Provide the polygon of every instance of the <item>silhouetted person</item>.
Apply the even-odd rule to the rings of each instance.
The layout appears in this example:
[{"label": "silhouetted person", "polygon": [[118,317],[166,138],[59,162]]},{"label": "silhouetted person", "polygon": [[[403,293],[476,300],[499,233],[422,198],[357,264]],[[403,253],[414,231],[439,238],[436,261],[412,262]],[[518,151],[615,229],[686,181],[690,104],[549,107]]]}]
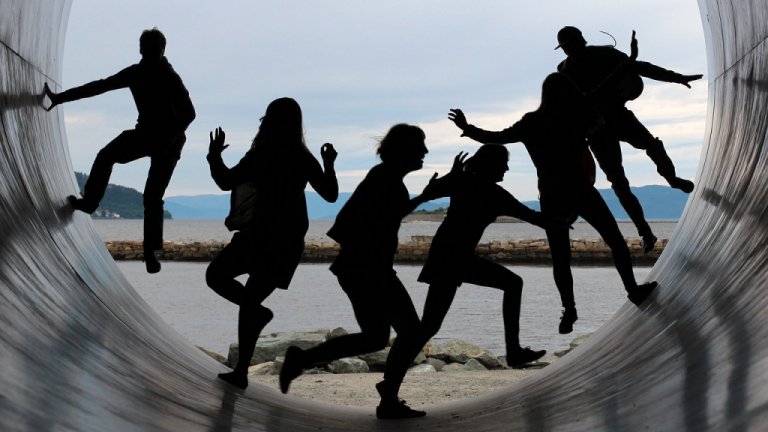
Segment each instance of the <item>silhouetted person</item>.
[{"label": "silhouetted person", "polygon": [[[287,289],[302,256],[304,248],[304,237],[309,225],[304,191],[308,182],[325,201],[334,202],[338,196],[338,185],[333,164],[337,155],[332,145],[326,143],[321,147],[322,167],[305,145],[301,109],[294,99],[280,97],[269,104],[251,148],[235,166],[228,168],[222,160],[221,153],[226,148],[224,131],[219,127],[211,135],[208,159],[212,178],[222,190],[234,190],[244,184],[255,190],[251,216],[209,265],[206,274],[207,283],[217,294],[239,306],[238,323],[239,358],[232,372],[220,374],[220,378],[240,388],[247,388],[247,373],[258,337],[274,314],[261,304],[276,288]],[[249,275],[245,286],[234,278],[244,274]]]},{"label": "silhouetted person", "polygon": [[508,168],[509,153],[504,146],[489,144],[480,147],[475,154],[464,163],[465,154],[460,153],[456,158],[450,174],[434,182],[441,195],[450,195],[450,204],[445,218],[434,236],[427,259],[418,280],[430,284],[422,318],[422,330],[425,343],[438,332],[460,285],[464,282],[503,290],[502,311],[505,333],[507,363],[511,368],[540,359],[547,351],[520,347],[518,335],[521,298],[523,282],[519,276],[502,265],[488,261],[476,255],[475,250],[485,229],[500,216],[512,216],[546,229],[549,224],[542,214],[525,206],[497,183],[502,181]]},{"label": "silhouetted person", "polygon": [[44,90],[51,101],[50,109],[59,104],[98,95],[115,89],[130,88],[138,111],[138,119],[134,129],[124,131],[97,153],[81,199],[71,195],[69,199],[73,208],[91,214],[96,210],[105,192],[115,163],[123,164],[145,157],[150,157],[151,161],[143,196],[144,206],[144,256],[147,272],[154,273],[160,271],[161,266],[154,253],[163,248],[163,197],[186,140],[184,132],[195,117],[195,111],[184,84],[164,55],[166,39],[157,28],[143,31],[140,37],[141,61],[107,78],[91,82],[57,94],[51,91],[46,82]]},{"label": "silhouetted person", "polygon": [[408,293],[392,267],[398,243],[398,232],[402,219],[420,204],[432,198],[429,184],[422,194],[411,199],[402,179],[409,173],[422,168],[424,156],[428,153],[424,133],[419,127],[405,124],[399,124],[392,127],[381,141],[377,151],[382,162],[372,168],[340,211],[328,235],[340,244],[341,249],[330,269],[337,277],[341,287],[350,299],[361,332],[333,338],[306,351],[292,345],[287,351],[280,376],[281,391],[287,392],[291,381],[301,374],[302,370],[315,364],[377,351],[387,347],[391,326],[398,333],[388,356],[383,380],[375,386],[382,399],[376,411],[378,418],[403,418],[424,416],[425,412],[411,409],[398,396],[400,386],[410,364],[420,348],[421,336],[418,315]]},{"label": "silhouetted person", "polygon": [[[519,142],[524,144],[537,170],[541,209],[545,216],[553,220],[564,220],[571,223],[580,216],[595,228],[612,251],[613,259],[630,301],[639,306],[656,286],[655,282],[638,285],[634,276],[629,250],[613,216],[594,185],[594,162],[588,148],[586,140],[589,129],[599,122],[599,116],[594,112],[592,98],[599,98],[599,93],[586,97],[563,74],[555,73],[548,76],[543,83],[541,104],[537,110],[526,114],[513,126],[498,132],[488,131],[469,125],[462,111],[458,109],[452,109],[449,118],[463,131],[463,135],[480,142],[501,144]],[[573,291],[573,281],[570,265],[570,242],[567,224],[559,225],[555,224],[546,229],[553,262],[553,275],[564,308],[559,327],[559,333],[570,333],[577,316]]]},{"label": "silhouetted person", "polygon": [[[620,140],[644,151],[656,165],[658,173],[674,188],[690,193],[694,187],[693,182],[677,177],[674,165],[666,152],[662,141],[651,134],[625,105],[629,101],[637,98],[643,90],[642,76],[659,81],[678,83],[690,88],[689,82],[700,79],[703,75],[684,75],[667,70],[647,62],[636,61],[633,70],[616,86],[599,101],[598,110],[605,122],[589,136],[589,145],[599,165],[606,175],[623,207],[636,226],[643,241],[644,252],[652,250],[657,239],[645,219],[640,202],[632,192],[622,164]],[[622,64],[628,59],[627,55],[611,46],[592,46],[587,44],[579,29],[568,26],[562,28],[557,35],[559,46],[568,57],[558,65],[558,71],[569,77],[582,92],[590,93]]]}]

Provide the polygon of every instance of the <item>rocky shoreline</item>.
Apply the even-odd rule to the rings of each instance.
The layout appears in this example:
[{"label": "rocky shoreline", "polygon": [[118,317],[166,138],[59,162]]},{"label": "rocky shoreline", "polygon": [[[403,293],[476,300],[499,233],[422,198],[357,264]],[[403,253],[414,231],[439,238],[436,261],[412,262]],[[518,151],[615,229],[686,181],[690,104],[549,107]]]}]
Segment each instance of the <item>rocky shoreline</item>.
[{"label": "rocky shoreline", "polygon": [[[490,260],[506,264],[551,264],[550,250],[547,239],[534,239],[532,240],[496,241],[478,244],[477,254]],[[212,260],[227,243],[223,242],[165,242],[163,251],[158,252],[158,259],[168,261],[196,261],[207,262]],[[600,239],[571,239],[572,261],[573,265],[612,265],[612,257],[609,247]],[[433,236],[412,236],[410,242],[399,244],[396,263],[423,263],[428,253]],[[339,244],[331,242],[307,242],[302,261],[308,263],[327,263],[332,261],[339,252]],[[114,260],[141,260],[143,256],[142,241],[109,241],[104,243]],[[635,265],[653,265],[663,251],[667,243],[667,239],[660,239],[650,253],[643,253],[640,239],[626,239]]]},{"label": "rocky shoreline", "polygon": [[[429,341],[412,363],[409,373],[416,374],[443,372],[461,372],[499,370],[508,369],[505,357],[495,355],[488,350],[459,339],[443,342]],[[318,345],[325,341],[348,333],[344,328],[322,329],[310,331],[297,331],[266,334],[260,337],[250,362],[249,375],[278,375],[282,367],[286,350],[290,346],[296,346],[302,349],[308,349]],[[304,373],[309,375],[383,372],[393,337],[387,347],[380,351],[351,358],[344,358],[322,365],[318,365]],[[541,369],[556,359],[565,355],[585,341],[590,336],[586,334],[575,338],[568,349],[551,354],[539,361],[525,365],[526,369]],[[239,355],[238,343],[232,343],[226,357],[214,352],[198,347],[223,365],[232,367],[237,363]]]}]

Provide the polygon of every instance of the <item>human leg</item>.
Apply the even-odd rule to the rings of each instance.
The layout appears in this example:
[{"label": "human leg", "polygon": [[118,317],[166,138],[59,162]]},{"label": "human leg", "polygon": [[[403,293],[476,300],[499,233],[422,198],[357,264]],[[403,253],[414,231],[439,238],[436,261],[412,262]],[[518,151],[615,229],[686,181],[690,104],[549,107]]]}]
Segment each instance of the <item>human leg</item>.
[{"label": "human leg", "polygon": [[149,155],[146,147],[141,145],[140,134],[135,130],[125,130],[97,153],[88,178],[84,186],[82,198],[71,197],[70,200],[74,208],[89,214],[94,212],[97,208],[104,195],[115,163],[127,163]]},{"label": "human leg", "polygon": [[243,248],[245,240],[242,233],[236,233],[231,240],[210,263],[206,270],[206,283],[211,289],[225,299],[239,306],[242,303],[245,296],[245,287],[238,281],[234,278],[243,274],[247,273],[247,250]]},{"label": "human leg", "polygon": [[181,149],[184,143],[184,136],[182,135],[173,142],[171,148],[151,155],[151,162],[144,190],[143,200],[144,206],[144,254],[147,265],[147,269],[151,274],[160,270],[160,265],[155,256],[154,251],[163,249],[163,225],[164,219],[163,198],[180,155]]},{"label": "human leg", "polygon": [[291,381],[300,375],[302,370],[315,364],[325,363],[338,359],[377,351],[386,347],[389,339],[391,325],[387,313],[386,292],[380,275],[371,275],[354,274],[337,276],[339,283],[351,302],[356,319],[361,329],[359,333],[348,334],[328,340],[310,349],[302,350],[297,347],[290,347],[286,353],[284,364],[280,374],[280,386],[283,393],[288,391]]},{"label": "human leg", "polygon": [[248,369],[259,336],[263,329],[273,319],[273,314],[271,310],[263,306],[262,302],[274,291],[275,287],[270,278],[260,279],[255,275],[251,275],[245,286],[245,292],[238,312],[238,344],[239,352],[237,362],[232,372],[219,374],[219,378],[241,388],[246,388],[248,383],[247,378]]},{"label": "human leg", "polygon": [[422,346],[437,334],[450,308],[458,288],[457,284],[443,283],[434,283],[429,286],[421,321],[422,333],[423,341]]},{"label": "human leg", "polygon": [[652,250],[657,240],[645,218],[643,209],[638,199],[632,192],[622,164],[622,157],[619,139],[614,127],[605,126],[590,139],[590,147],[606,177],[611,182],[611,186],[619,201],[636,227],[643,241],[643,248],[646,253]]},{"label": "human leg", "polygon": [[553,263],[553,275],[555,284],[560,294],[563,311],[559,326],[559,333],[564,334],[573,332],[573,324],[577,321],[578,317],[575,305],[573,286],[573,279],[570,266],[571,256],[570,242],[568,228],[564,227],[549,227],[546,232]]},{"label": "human leg", "polygon": [[505,332],[506,356],[507,362],[510,367],[519,366],[541,358],[547,351],[543,350],[534,351],[529,348],[522,348],[519,343],[519,322],[523,281],[519,276],[505,267],[478,257],[474,257],[467,265],[464,281],[472,284],[499,289],[503,291],[502,314]]},{"label": "human leg", "polygon": [[624,108],[619,114],[616,119],[619,124],[617,128],[620,140],[628,143],[634,147],[645,151],[649,158],[653,161],[657,168],[657,172],[666,180],[671,187],[678,189],[686,193],[692,192],[694,185],[692,181],[680,178],[676,174],[674,164],[666,152],[663,142],[658,138],[653,136],[643,124],[639,121],[631,110]]}]

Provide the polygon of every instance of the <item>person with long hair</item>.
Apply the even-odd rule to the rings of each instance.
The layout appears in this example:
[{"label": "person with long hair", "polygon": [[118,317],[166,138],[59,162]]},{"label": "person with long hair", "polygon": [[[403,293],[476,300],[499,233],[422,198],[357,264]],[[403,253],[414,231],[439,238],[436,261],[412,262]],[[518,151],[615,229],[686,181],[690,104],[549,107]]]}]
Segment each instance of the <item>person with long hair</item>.
[{"label": "person with long hair", "polygon": [[[301,108],[292,98],[279,98],[270,103],[249,151],[234,167],[228,168],[222,160],[222,151],[227,148],[224,131],[220,128],[211,133],[208,160],[212,177],[221,190],[230,191],[247,183],[251,190],[252,208],[247,219],[243,220],[228,245],[224,247],[209,265],[206,272],[206,281],[209,287],[222,297],[239,306],[238,323],[239,358],[232,372],[219,374],[222,380],[243,389],[248,386],[247,371],[260,333],[273,317],[273,312],[261,304],[276,288],[287,289],[303,253],[305,235],[309,225],[304,191],[308,182],[325,201],[334,202],[338,196],[338,185],[333,164],[337,155],[332,145],[327,143],[321,147],[322,167],[305,144]],[[243,274],[249,275],[245,286],[234,278]]]},{"label": "person with long hair", "polygon": [[[656,286],[656,281],[637,285],[628,247],[611,212],[595,187],[595,164],[587,144],[587,137],[602,121],[595,108],[595,102],[628,71],[633,67],[632,62],[637,55],[637,45],[633,35],[632,58],[622,65],[597,89],[587,95],[580,92],[568,77],[558,72],[548,75],[542,85],[541,103],[537,110],[527,113],[517,123],[501,131],[488,131],[469,124],[461,109],[450,109],[449,118],[463,131],[462,135],[485,144],[523,143],[537,171],[539,195],[542,213],[553,219],[561,219],[571,223],[581,217],[595,228],[611,250],[614,262],[630,301],[640,306]],[[549,226],[546,231],[553,262],[553,276],[561,298],[563,309],[558,332],[565,334],[572,332],[574,324],[578,318],[573,291],[573,280],[570,264],[571,255],[568,224]]]},{"label": "person with long hair", "polygon": [[387,346],[391,327],[398,333],[387,358],[384,380],[375,385],[382,400],[376,410],[377,418],[407,418],[424,416],[426,412],[412,409],[398,398],[400,386],[410,364],[421,346],[420,322],[411,298],[393,268],[398,242],[398,232],[402,219],[422,203],[435,198],[431,187],[437,175],[436,173],[421,195],[411,198],[403,180],[408,173],[421,169],[427,151],[424,132],[418,126],[398,124],[391,128],[380,142],[377,152],[382,162],[372,168],[340,211],[328,235],[340,244],[341,249],[330,269],[336,276],[341,287],[349,298],[361,331],[331,339],[315,347],[305,350],[295,346],[288,347],[280,376],[281,392],[287,392],[292,381],[302,373],[303,369],[337,359],[379,351]]},{"label": "person with long hair", "polygon": [[486,228],[500,216],[512,216],[543,228],[549,227],[550,223],[542,214],[525,206],[497,183],[503,180],[508,167],[509,152],[503,145],[488,144],[479,148],[472,157],[465,161],[467,153],[458,153],[451,173],[439,181],[440,189],[446,191],[440,194],[450,195],[450,206],[432,241],[427,259],[417,280],[430,284],[422,317],[422,331],[424,343],[437,334],[459,288],[464,282],[498,289],[503,292],[502,309],[506,348],[506,360],[509,367],[517,367],[540,359],[547,351],[521,347],[519,343],[519,321],[523,280],[508,268],[477,256],[475,250]]}]

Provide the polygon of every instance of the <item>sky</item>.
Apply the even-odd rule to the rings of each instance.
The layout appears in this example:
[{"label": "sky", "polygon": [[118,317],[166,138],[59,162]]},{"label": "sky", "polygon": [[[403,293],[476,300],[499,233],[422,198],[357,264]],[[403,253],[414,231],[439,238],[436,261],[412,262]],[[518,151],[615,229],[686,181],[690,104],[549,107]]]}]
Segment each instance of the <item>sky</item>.
[{"label": "sky", "polygon": [[[138,40],[143,29],[157,27],[167,36],[166,56],[183,79],[198,113],[187,133],[187,141],[166,196],[222,193],[211,180],[206,160],[210,131],[219,126],[228,134],[224,161],[233,166],[247,151],[268,103],[284,95],[296,99],[303,109],[306,142],[318,159],[321,144],[332,142],[339,153],[335,166],[341,190],[351,192],[377,160],[375,152],[377,142],[394,123],[414,123],[425,130],[429,151],[423,169],[408,176],[405,181],[411,193],[419,193],[433,173],[446,173],[458,151],[476,151],[477,143],[460,136],[460,131],[446,118],[449,108],[462,108],[470,122],[485,129],[501,130],[538,106],[541,82],[565,56],[557,49],[556,32],[565,25],[579,26],[590,45],[613,44],[612,34],[619,49],[628,53],[631,31],[637,30],[641,59],[684,74],[705,74],[690,90],[681,85],[647,80],[643,96],[628,105],[653,134],[662,139],[681,177],[695,178],[706,124],[707,78],[706,51],[700,13],[695,0],[543,0],[532,2],[501,0],[391,0],[385,1],[297,0],[279,1],[229,0],[190,2],[186,0],[74,0],[66,37],[62,83],[64,89],[109,76],[140,60]],[[75,171],[88,172],[97,152],[123,130],[134,128],[137,113],[129,91],[125,89],[63,105],[71,158]],[[510,144],[510,170],[501,184],[520,200],[537,199],[535,170],[522,144]],[[645,154],[623,143],[625,169],[632,185],[666,184]],[[115,167],[111,182],[142,190],[150,162],[146,159]],[[596,186],[610,187],[601,172]]]}]

